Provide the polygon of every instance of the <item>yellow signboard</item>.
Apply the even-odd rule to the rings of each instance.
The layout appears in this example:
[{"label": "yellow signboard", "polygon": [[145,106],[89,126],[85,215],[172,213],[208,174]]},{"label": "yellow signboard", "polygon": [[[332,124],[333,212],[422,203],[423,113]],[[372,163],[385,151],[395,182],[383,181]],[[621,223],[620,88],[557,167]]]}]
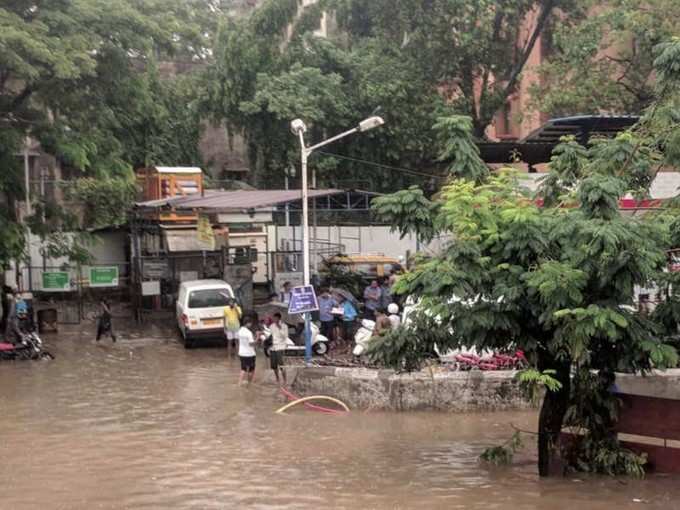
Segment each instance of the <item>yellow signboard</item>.
[{"label": "yellow signboard", "polygon": [[211,223],[208,216],[201,215],[198,217],[197,232],[197,236],[199,241],[207,245],[207,250],[214,251],[215,249],[215,238]]}]

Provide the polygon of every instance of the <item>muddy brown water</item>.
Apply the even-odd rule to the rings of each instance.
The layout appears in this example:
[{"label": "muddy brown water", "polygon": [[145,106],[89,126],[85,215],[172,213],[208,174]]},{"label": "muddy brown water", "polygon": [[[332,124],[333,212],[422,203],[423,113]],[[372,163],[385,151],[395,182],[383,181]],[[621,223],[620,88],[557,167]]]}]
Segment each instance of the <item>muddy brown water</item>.
[{"label": "muddy brown water", "polygon": [[[643,481],[579,477],[538,480],[531,446],[512,468],[488,469],[477,462],[481,450],[510,436],[509,424],[534,429],[535,413],[494,413],[469,415],[357,412],[341,417],[300,410],[284,416],[273,413],[283,403],[274,387],[257,382],[250,389],[237,387],[238,362],[223,349],[210,348],[184,351],[172,332],[153,328],[143,337],[129,333],[116,344],[92,342],[91,335],[62,329],[58,337],[48,337],[46,343],[58,358],[50,362],[0,363],[0,467],[2,474],[0,510],[49,509],[175,509],[284,508],[293,509],[342,508],[378,509],[399,508],[496,509],[577,509],[680,508],[680,478],[652,476]],[[261,380],[265,358],[258,358],[257,378]]]}]

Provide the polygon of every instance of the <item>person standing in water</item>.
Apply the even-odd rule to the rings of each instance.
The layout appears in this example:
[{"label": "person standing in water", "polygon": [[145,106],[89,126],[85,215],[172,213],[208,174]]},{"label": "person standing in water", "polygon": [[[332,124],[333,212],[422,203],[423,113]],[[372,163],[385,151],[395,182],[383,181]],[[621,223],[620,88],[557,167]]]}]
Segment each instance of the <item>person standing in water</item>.
[{"label": "person standing in water", "polygon": [[273,321],[270,326],[270,330],[272,339],[272,346],[270,352],[270,365],[275,374],[277,384],[285,386],[287,384],[285,366],[285,352],[287,348],[288,334],[288,325],[282,321],[282,317],[281,313],[277,312],[273,315]]},{"label": "person standing in water", "polygon": [[232,345],[234,345],[238,338],[238,333],[240,328],[242,313],[240,306],[236,303],[235,299],[231,298],[227,301],[227,305],[224,310],[224,327],[226,340],[228,349]]},{"label": "person standing in water", "polygon": [[253,383],[255,367],[256,363],[255,338],[253,331],[253,318],[248,316],[243,319],[243,324],[238,331],[238,339],[239,343],[238,352],[241,368],[239,379],[239,385],[248,384]]},{"label": "person standing in water", "polygon": [[99,341],[102,336],[109,335],[114,343],[116,340],[116,336],[113,331],[111,310],[108,301],[103,297],[100,302],[100,311],[97,323],[97,330],[96,341]]}]

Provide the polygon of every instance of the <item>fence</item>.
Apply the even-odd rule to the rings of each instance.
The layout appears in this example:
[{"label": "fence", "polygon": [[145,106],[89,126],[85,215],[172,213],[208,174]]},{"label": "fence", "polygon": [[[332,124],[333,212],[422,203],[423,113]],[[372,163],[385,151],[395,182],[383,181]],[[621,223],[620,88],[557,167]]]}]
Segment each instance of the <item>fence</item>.
[{"label": "fence", "polygon": [[23,290],[33,294],[33,309],[56,308],[58,312],[58,321],[63,324],[79,324],[82,320],[94,317],[99,301],[105,297],[111,305],[115,315],[126,315],[129,300],[130,270],[128,263],[82,266],[34,266],[22,268]]}]

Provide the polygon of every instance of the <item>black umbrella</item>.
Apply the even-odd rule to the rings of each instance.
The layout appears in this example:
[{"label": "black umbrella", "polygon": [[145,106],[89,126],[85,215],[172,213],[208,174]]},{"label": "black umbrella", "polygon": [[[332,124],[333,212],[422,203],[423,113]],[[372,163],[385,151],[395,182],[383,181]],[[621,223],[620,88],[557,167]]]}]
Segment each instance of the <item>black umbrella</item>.
[{"label": "black umbrella", "polygon": [[331,288],[330,291],[331,293],[336,294],[341,296],[352,303],[355,306],[359,305],[357,300],[352,293],[344,289],[340,288]]}]

